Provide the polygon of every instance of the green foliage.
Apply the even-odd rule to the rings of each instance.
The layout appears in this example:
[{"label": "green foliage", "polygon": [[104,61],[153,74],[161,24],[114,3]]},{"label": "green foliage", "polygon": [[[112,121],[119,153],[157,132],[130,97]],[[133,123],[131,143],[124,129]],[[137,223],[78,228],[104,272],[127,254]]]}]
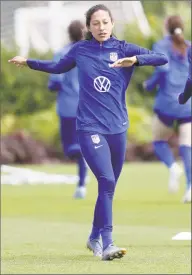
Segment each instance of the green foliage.
[{"label": "green foliage", "polygon": [[33,114],[26,114],[21,116],[17,116],[13,114],[8,114],[4,116],[1,120],[1,131],[2,135],[10,134],[22,129],[23,130],[30,134],[35,138],[39,140],[43,141],[48,144],[51,144],[56,146],[60,146],[59,132],[58,119],[55,109],[55,104],[53,104],[52,107],[46,110],[42,110],[37,112]]},{"label": "green foliage", "polygon": [[151,119],[152,117],[150,113],[148,112],[147,112],[146,108],[138,107],[137,107],[130,105],[128,108],[128,110],[130,125],[128,133],[128,139],[131,141],[138,143],[142,143],[149,142],[152,140],[151,123]]},{"label": "green foliage", "polygon": [[159,16],[163,16],[165,12],[165,1],[155,1],[154,3],[154,0],[145,0],[141,1],[145,12],[149,14],[154,14]]},{"label": "green foliage", "polygon": [[158,39],[163,35],[164,31],[164,26],[165,20],[168,16],[175,15],[180,15],[184,23],[185,29],[185,35],[186,39],[191,40],[191,5],[190,1],[163,1],[144,0],[142,3],[150,25],[152,29],[152,35]]},{"label": "green foliage", "polygon": [[[2,135],[10,134],[22,129],[23,130],[30,134],[35,138],[39,140],[43,141],[48,144],[54,145],[55,147],[59,148],[61,147],[60,140],[59,127],[59,123],[57,115],[55,111],[55,103],[52,107],[46,110],[43,110],[30,115],[29,114],[20,116],[19,117],[15,115],[11,114],[4,115],[1,121],[1,131]],[[128,109],[130,124],[128,139],[138,142],[143,142],[151,140],[150,132],[151,124],[151,117],[149,113],[143,108],[136,107],[129,105]]]},{"label": "green foliage", "polygon": [[[154,68],[150,66],[145,66],[147,67],[141,67],[135,68],[135,71],[133,75],[127,91],[127,101],[128,105],[133,105],[139,107],[143,109],[144,107],[150,114],[152,111],[153,105],[153,101],[155,93],[149,93],[144,90],[142,86],[142,83],[151,76],[154,70]],[[133,43],[142,47],[146,48],[151,49],[153,44],[156,40],[156,36],[152,35],[151,36],[146,38],[141,32],[138,27],[137,24],[130,24],[125,28],[124,39],[130,43]]]},{"label": "green foliage", "polygon": [[[16,52],[9,52],[2,48],[1,49],[1,111],[2,115],[10,113],[18,115],[31,114],[37,111],[41,110],[46,109],[51,106],[55,98],[55,94],[48,91],[47,85],[48,79],[48,74],[31,70],[28,68],[18,68],[12,64],[9,64],[8,61],[12,57],[17,55]],[[44,59],[50,59],[50,53],[45,56],[39,56],[39,58]],[[33,58],[37,55],[33,52],[30,56]]]}]

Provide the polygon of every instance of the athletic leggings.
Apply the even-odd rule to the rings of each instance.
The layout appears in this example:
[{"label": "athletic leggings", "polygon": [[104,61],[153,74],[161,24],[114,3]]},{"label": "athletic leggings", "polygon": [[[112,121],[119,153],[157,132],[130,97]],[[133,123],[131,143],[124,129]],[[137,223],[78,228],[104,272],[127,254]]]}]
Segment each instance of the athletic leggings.
[{"label": "athletic leggings", "polygon": [[112,231],[112,205],[114,193],[117,181],[119,177],[124,163],[126,150],[127,132],[119,133],[121,134],[105,135],[101,134],[92,132],[88,132],[78,131],[79,144],[80,144],[83,155],[88,165],[97,179],[98,183],[98,195],[95,207],[93,225],[94,226],[103,230],[104,231]]}]

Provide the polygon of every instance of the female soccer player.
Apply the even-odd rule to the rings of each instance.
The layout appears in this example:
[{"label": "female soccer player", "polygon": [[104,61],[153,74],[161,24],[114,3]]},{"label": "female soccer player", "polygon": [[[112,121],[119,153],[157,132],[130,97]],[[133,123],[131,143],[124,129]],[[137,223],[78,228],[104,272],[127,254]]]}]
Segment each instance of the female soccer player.
[{"label": "female soccer player", "polygon": [[[59,117],[60,123],[60,133],[63,150],[66,156],[77,161],[79,170],[79,181],[75,192],[74,197],[78,199],[84,198],[86,195],[86,181],[87,167],[84,159],[82,155],[76,132],[76,116],[78,104],[79,96],[79,88],[78,73],[77,66],[70,71],[60,75],[56,74],[51,74],[49,78],[48,87],[52,91],[57,91],[57,113]],[[74,20],[69,24],[68,29],[68,35],[71,42],[67,45],[60,51],[54,56],[54,60],[59,60],[61,56],[64,56],[73,46],[76,43],[84,38],[85,31],[85,27],[83,23],[78,20]]]},{"label": "female soccer player", "polygon": [[[126,249],[115,246],[112,239],[112,205],[115,188],[123,165],[126,151],[127,129],[129,124],[125,99],[125,93],[134,70],[135,65],[140,66],[148,65],[157,66],[163,65],[168,62],[167,58],[164,54],[156,53],[133,44],[121,41],[112,36],[112,32],[114,23],[110,10],[103,5],[96,5],[89,9],[86,14],[86,25],[89,31],[87,40],[76,43],[70,51],[57,62],[28,59],[18,56],[8,61],[14,63],[18,66],[27,66],[32,69],[52,73],[62,73],[70,70],[76,65],[78,69],[80,87],[79,102],[77,114],[77,128],[79,140],[82,152],[88,164],[98,181],[98,196],[95,207],[92,230],[87,243],[88,248],[92,250],[96,256],[102,256],[102,260],[112,260],[115,258],[121,258],[126,253]],[[102,238],[102,248],[99,241],[100,234]]]},{"label": "female soccer player", "polygon": [[187,202],[191,201],[191,142],[191,123],[192,119],[191,112],[191,101],[189,101],[184,105],[180,105],[178,102],[178,97],[181,92],[183,92],[187,79],[189,67],[187,52],[190,46],[190,43],[184,39],[183,31],[184,27],[182,20],[179,16],[169,16],[166,22],[166,28],[168,35],[156,43],[153,48],[154,50],[164,52],[168,57],[169,63],[164,66],[157,68],[151,78],[144,83],[146,90],[150,91],[158,85],[158,93],[156,97],[154,108],[155,113],[152,130],[153,132],[154,145],[155,153],[164,164],[168,167],[170,172],[169,183],[169,192],[175,192],[178,190],[180,177],[182,170],[176,162],[168,143],[168,139],[172,134],[174,129],[175,123],[178,125],[179,131],[179,151],[185,168],[186,180],[186,191],[182,201]]},{"label": "female soccer player", "polygon": [[192,56],[191,50],[192,52],[192,47],[190,47],[188,51],[189,68],[189,72],[187,81],[185,87],[184,92],[180,94],[178,99],[180,104],[185,104],[189,99],[192,95],[192,58],[191,54]]}]

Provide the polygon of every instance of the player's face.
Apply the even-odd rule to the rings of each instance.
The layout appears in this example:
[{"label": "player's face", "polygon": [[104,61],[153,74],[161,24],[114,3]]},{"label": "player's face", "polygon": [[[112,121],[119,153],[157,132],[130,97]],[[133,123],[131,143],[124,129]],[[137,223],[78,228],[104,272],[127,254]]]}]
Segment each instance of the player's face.
[{"label": "player's face", "polygon": [[92,14],[90,23],[89,30],[92,34],[94,38],[100,42],[102,42],[110,38],[114,26],[113,22],[112,22],[108,12],[107,11],[99,10]]}]

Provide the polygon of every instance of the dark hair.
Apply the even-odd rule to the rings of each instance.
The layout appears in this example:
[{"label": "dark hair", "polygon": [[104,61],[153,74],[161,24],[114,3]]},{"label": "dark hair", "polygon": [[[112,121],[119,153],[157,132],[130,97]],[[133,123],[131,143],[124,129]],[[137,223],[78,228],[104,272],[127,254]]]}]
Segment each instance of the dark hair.
[{"label": "dark hair", "polygon": [[[97,4],[99,5],[96,5],[92,7],[87,11],[85,15],[86,17],[86,24],[87,28],[90,27],[90,23],[92,15],[96,12],[100,10],[102,10],[108,12],[108,13],[110,17],[112,22],[113,22],[113,18],[111,12],[106,6],[102,4]],[[90,31],[88,31],[85,36],[85,39],[88,40],[92,39],[92,35]]]},{"label": "dark hair", "polygon": [[[178,15],[172,15],[167,18],[166,26],[168,31],[170,35],[172,35],[174,41],[178,44],[184,43],[184,38],[183,34],[184,28],[184,24],[182,18]],[[181,32],[179,34],[176,32],[178,28]]]},{"label": "dark hair", "polygon": [[169,33],[173,35],[176,28],[180,28],[183,32],[184,28],[184,24],[183,21],[179,15],[172,15],[174,16],[169,16],[167,19],[167,29]]},{"label": "dark hair", "polygon": [[78,42],[78,41],[83,39],[84,37],[84,33],[83,29],[85,28],[84,24],[79,20],[75,20],[73,21],[72,21],[68,27],[68,31],[69,37],[72,42]]}]

